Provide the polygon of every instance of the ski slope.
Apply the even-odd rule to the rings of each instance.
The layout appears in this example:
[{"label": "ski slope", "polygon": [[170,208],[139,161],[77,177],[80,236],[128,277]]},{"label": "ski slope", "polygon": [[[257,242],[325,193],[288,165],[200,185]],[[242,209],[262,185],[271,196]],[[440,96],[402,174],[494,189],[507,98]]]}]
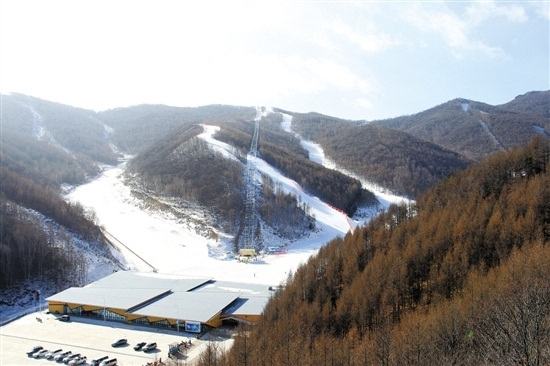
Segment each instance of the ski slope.
[{"label": "ski slope", "polygon": [[[125,245],[117,245],[119,252],[124,258],[128,269],[133,271],[150,272],[153,267],[160,273],[213,278],[230,281],[277,285],[287,278],[289,271],[293,271],[302,263],[318,251],[320,247],[336,237],[342,237],[349,231],[354,229],[357,223],[338,210],[305,193],[297,183],[283,175],[259,157],[247,156],[258,172],[256,179],[260,179],[259,172],[267,174],[285,190],[300,197],[301,201],[306,202],[315,216],[318,229],[307,237],[292,243],[271,242],[267,245],[277,245],[288,244],[289,251],[285,254],[267,255],[255,262],[246,263],[225,259],[223,254],[232,249],[229,238],[222,239],[218,242],[200,236],[178,223],[178,218],[140,210],[140,202],[132,196],[129,188],[123,184],[122,174],[125,168],[125,162],[115,167],[107,167],[100,177],[71,191],[67,196],[70,201],[79,202],[85,207],[94,210],[100,224],[111,235]],[[234,158],[232,147],[211,137],[219,127],[204,125],[204,133],[198,135],[227,158]],[[322,150],[317,146],[315,156],[322,157]]]}]

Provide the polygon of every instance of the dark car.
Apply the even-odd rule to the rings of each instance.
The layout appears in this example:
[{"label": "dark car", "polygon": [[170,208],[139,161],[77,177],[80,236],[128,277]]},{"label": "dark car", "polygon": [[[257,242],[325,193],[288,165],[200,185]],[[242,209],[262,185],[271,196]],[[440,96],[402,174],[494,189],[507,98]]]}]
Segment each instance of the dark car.
[{"label": "dark car", "polygon": [[70,321],[70,316],[68,315],[62,315],[62,316],[58,318],[58,320],[66,322]]},{"label": "dark car", "polygon": [[29,356],[31,356],[35,353],[39,351],[44,348],[41,346],[34,346],[32,349],[27,352],[28,357]]},{"label": "dark car", "polygon": [[117,340],[113,343],[111,345],[112,347],[116,347],[124,345],[128,344],[127,343],[127,339],[119,339]]},{"label": "dark car", "polygon": [[137,351],[141,350],[146,344],[146,342],[139,342],[141,343],[137,343],[134,347],[134,350]]},{"label": "dark car", "polygon": [[97,358],[92,360],[90,363],[91,366],[99,366],[101,363],[109,358],[108,356],[102,356],[104,357]]}]

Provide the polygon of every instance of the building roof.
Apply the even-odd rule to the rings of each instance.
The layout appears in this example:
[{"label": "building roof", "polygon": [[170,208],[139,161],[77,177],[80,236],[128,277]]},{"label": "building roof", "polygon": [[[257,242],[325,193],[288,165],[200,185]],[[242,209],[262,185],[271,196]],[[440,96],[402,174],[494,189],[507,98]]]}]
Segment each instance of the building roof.
[{"label": "building roof", "polygon": [[223,310],[223,314],[239,315],[261,314],[267,302],[271,296],[268,285],[259,284],[241,283],[225,281],[211,281],[194,290],[194,292],[209,293],[222,293],[226,292],[239,294],[239,298]]},{"label": "building roof", "polygon": [[152,300],[169,292],[169,289],[164,288],[148,289],[138,289],[106,288],[101,289],[91,288],[70,288],[59,293],[53,295],[46,300],[51,301],[55,301],[67,303],[80,304],[101,307],[124,309],[130,309]]},{"label": "building roof", "polygon": [[160,318],[207,322],[218,314],[237,314],[248,315],[261,314],[266,303],[271,295],[267,285],[221,281],[217,281],[210,278],[192,278],[176,275],[152,273],[139,273],[127,271],[119,271],[81,288],[70,288],[47,298],[48,301],[111,308],[123,309],[129,314]]},{"label": "building roof", "polygon": [[169,274],[147,273],[142,273],[127,271],[118,271],[84,287],[89,288],[144,289],[151,288],[149,289],[167,288],[174,292],[185,291],[189,291],[208,282],[212,278],[194,278]]},{"label": "building roof", "polygon": [[133,311],[131,313],[135,315],[152,316],[164,318],[176,319],[203,322],[207,322],[222,311],[226,307],[239,298],[239,293],[206,293],[184,292],[177,292],[169,295]]}]

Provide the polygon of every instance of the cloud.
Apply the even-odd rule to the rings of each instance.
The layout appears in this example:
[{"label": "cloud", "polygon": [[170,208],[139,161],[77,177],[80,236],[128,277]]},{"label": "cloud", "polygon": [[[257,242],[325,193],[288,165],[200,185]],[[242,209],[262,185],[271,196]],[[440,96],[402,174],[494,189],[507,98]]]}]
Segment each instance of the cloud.
[{"label": "cloud", "polygon": [[543,2],[532,2],[528,3],[529,6],[535,9],[535,11],[538,16],[547,20],[550,20],[550,2],[545,1]]},{"label": "cloud", "polygon": [[446,6],[440,3],[433,3],[428,7],[418,3],[412,5],[401,15],[408,23],[425,32],[431,32],[440,35],[446,42],[456,57],[463,57],[464,52],[469,51],[480,52],[490,57],[506,57],[505,52],[498,46],[494,46],[487,44],[481,40],[475,38],[476,28],[491,18],[502,17],[509,21],[516,23],[526,22],[528,19],[524,9],[517,5],[496,5],[493,1],[476,2],[466,8],[464,17],[462,17],[453,12]]},{"label": "cloud", "polygon": [[364,98],[356,98],[355,100],[355,104],[362,108],[367,110],[371,110],[373,107],[373,105],[368,99]]},{"label": "cloud", "polygon": [[478,25],[490,18],[497,17],[503,17],[509,21],[516,23],[521,23],[527,21],[528,18],[523,7],[516,5],[497,5],[492,1],[478,1],[467,7],[466,12],[468,19],[468,23],[472,25]]},{"label": "cloud", "polygon": [[398,40],[385,33],[378,31],[372,23],[363,23],[364,31],[353,29],[341,20],[339,19],[327,24],[326,27],[341,37],[346,41],[359,46],[363,51],[371,53],[380,52],[400,44],[401,42]]},{"label": "cloud", "polygon": [[283,65],[283,68],[279,68],[280,75],[277,77],[281,80],[285,80],[285,84],[288,91],[296,91],[310,93],[318,92],[334,88],[342,90],[357,90],[363,94],[366,94],[372,91],[372,84],[367,81],[360,78],[356,75],[347,67],[337,63],[333,60],[325,59],[321,59],[305,58],[297,56],[286,56],[279,65]]}]

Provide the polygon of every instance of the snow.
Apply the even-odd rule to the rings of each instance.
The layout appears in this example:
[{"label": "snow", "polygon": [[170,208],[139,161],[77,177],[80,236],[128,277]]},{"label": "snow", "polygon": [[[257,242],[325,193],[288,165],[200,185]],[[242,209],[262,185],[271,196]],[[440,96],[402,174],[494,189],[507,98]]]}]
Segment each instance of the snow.
[{"label": "snow", "polygon": [[301,139],[301,145],[309,152],[309,159],[330,169],[337,170],[344,174],[359,180],[364,188],[374,193],[381,206],[374,209],[370,208],[358,210],[354,219],[361,225],[372,218],[372,216],[381,211],[388,208],[392,204],[409,203],[413,201],[401,196],[396,195],[389,191],[348,170],[345,169],[326,157],[321,146],[313,141],[302,140],[300,135],[292,131],[292,116],[283,113],[283,119],[281,126],[283,130],[290,133],[294,133],[297,137]]},{"label": "snow", "polygon": [[[288,272],[294,270],[326,243],[336,237],[342,237],[356,226],[346,215],[316,198],[306,194],[296,182],[284,176],[260,158],[249,156],[249,161],[258,170],[268,175],[286,191],[299,196],[301,201],[307,203],[316,219],[318,230],[306,238],[293,243],[269,243],[269,245],[287,244],[290,248],[286,254],[266,255],[260,260],[246,264],[233,260],[223,260],[223,253],[231,249],[227,239],[216,242],[200,236],[177,222],[177,218],[143,211],[138,208],[139,202],[132,196],[129,188],[123,184],[122,173],[126,163],[106,169],[100,177],[89,183],[76,188],[66,197],[70,200],[79,202],[85,207],[93,209],[105,230],[123,244],[118,246],[126,260],[129,269],[135,271],[150,271],[154,268],[161,273],[170,273],[191,276],[210,277],[237,282],[259,283],[277,285],[286,279]],[[234,158],[232,147],[211,137],[220,127],[204,125],[204,133],[199,136],[228,158]],[[263,114],[270,112],[268,108]],[[146,260],[151,266],[139,258]]]},{"label": "snow", "polygon": [[[234,282],[263,284],[276,287],[286,280],[290,271],[294,271],[318,251],[320,247],[337,237],[341,237],[392,203],[401,202],[405,199],[377,189],[376,196],[382,205],[375,208],[369,208],[360,220],[351,220],[343,213],[318,199],[305,193],[299,185],[259,158],[249,155],[248,160],[258,171],[267,174],[286,191],[294,194],[309,205],[311,213],[315,216],[317,229],[304,238],[291,242],[272,236],[267,239],[266,246],[284,246],[288,249],[285,253],[268,254],[248,263],[226,258],[226,252],[232,249],[230,238],[221,235],[219,241],[199,236],[186,220],[168,213],[151,212],[141,209],[143,203],[133,196],[129,187],[124,184],[123,174],[127,161],[123,161],[117,166],[103,166],[103,172],[98,178],[72,189],[65,187],[66,199],[80,203],[86,208],[94,211],[100,225],[117,248],[113,253],[126,269],[138,272],[156,272],[162,276],[181,275],[201,278],[205,277]],[[220,127],[204,125],[204,133],[198,135],[227,158],[234,158],[234,148],[211,137]],[[313,160],[333,169],[338,168],[326,158],[320,146],[312,142],[303,142]],[[91,281],[109,275],[113,270],[113,266],[96,266]],[[291,116],[284,114],[282,127],[291,132]],[[269,108],[257,108],[257,119],[274,112]],[[191,216],[197,213],[191,211],[185,214]],[[256,180],[260,182],[260,175],[256,173]],[[367,182],[361,182],[371,189]]]},{"label": "snow", "polygon": [[535,132],[547,137],[550,136],[547,131],[543,128],[539,126],[533,125],[533,129]]},{"label": "snow", "polygon": [[491,131],[487,124],[480,120],[478,122],[483,129],[493,142],[498,149],[502,151],[504,151],[505,150],[500,143],[496,137]]},{"label": "snow", "polygon": [[[289,271],[293,271],[326,243],[336,237],[342,237],[351,229],[355,228],[355,223],[349,220],[346,215],[314,197],[307,195],[296,182],[287,178],[260,158],[249,156],[249,161],[260,171],[267,174],[288,192],[292,192],[309,205],[316,219],[318,230],[307,237],[292,243],[269,243],[269,245],[278,245],[287,244],[289,250],[286,254],[266,255],[256,262],[243,263],[236,260],[224,260],[223,254],[231,248],[228,238],[217,242],[200,236],[177,222],[177,218],[143,211],[138,208],[139,202],[132,196],[129,188],[123,184],[122,174],[126,163],[106,169],[99,178],[76,188],[66,197],[70,200],[81,203],[84,207],[93,209],[98,217],[99,223],[110,234],[123,244],[119,246],[129,269],[133,271],[153,271],[153,266],[158,273],[163,273],[212,278],[229,281],[277,285],[286,279]],[[211,137],[219,127],[204,125],[204,134],[198,135],[227,157],[232,157],[232,147]],[[140,257],[146,260],[151,266],[144,262]]]}]

